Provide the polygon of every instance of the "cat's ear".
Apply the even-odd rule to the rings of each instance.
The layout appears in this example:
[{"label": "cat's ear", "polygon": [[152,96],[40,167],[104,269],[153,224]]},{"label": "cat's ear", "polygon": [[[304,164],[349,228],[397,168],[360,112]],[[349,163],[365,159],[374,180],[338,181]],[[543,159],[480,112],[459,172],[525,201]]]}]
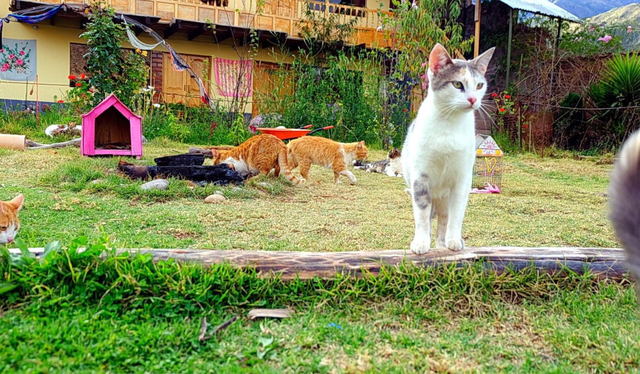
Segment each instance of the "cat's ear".
[{"label": "cat's ear", "polygon": [[358,141],[357,148],[359,149],[363,148],[365,144],[365,142],[364,141],[360,141],[359,143]]},{"label": "cat's ear", "polygon": [[447,51],[441,44],[437,43],[434,47],[430,53],[429,58],[429,69],[434,73],[432,74],[437,75],[440,70],[448,65],[453,63],[451,58]]},{"label": "cat's ear", "polygon": [[491,59],[495,50],[495,47],[493,47],[483,53],[473,60],[470,63],[474,65],[477,70],[484,76],[486,72]]},{"label": "cat's ear", "polygon": [[[24,198],[25,197],[21,194],[20,194],[10,201],[10,204],[14,206],[17,210],[17,211],[21,211]],[[1,213],[1,208],[0,211]]]}]

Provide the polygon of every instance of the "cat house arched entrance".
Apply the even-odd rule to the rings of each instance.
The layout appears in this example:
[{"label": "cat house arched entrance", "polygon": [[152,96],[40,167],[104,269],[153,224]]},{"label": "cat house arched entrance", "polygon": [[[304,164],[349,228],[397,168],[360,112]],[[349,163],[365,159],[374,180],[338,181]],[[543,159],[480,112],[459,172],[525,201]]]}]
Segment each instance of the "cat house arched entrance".
[{"label": "cat house arched entrance", "polygon": [[82,127],[81,154],[85,156],[105,155],[134,156],[139,159],[142,155],[142,132],[141,117],[135,114],[118,99],[115,95],[111,94],[89,112],[82,115]]}]

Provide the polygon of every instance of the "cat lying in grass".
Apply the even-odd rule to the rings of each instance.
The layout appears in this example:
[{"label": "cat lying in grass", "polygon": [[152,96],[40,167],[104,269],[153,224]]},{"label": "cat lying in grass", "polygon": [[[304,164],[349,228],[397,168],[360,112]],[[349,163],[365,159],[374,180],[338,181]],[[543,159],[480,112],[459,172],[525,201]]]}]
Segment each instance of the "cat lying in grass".
[{"label": "cat lying in grass", "polygon": [[20,222],[18,217],[18,213],[22,208],[24,196],[21,194],[7,202],[0,200],[0,244],[6,244],[14,241],[20,228]]},{"label": "cat lying in grass", "polygon": [[397,148],[393,148],[387,155],[387,159],[370,163],[357,163],[354,167],[358,169],[364,170],[367,172],[381,173],[393,177],[402,177],[402,167],[401,152]]}]

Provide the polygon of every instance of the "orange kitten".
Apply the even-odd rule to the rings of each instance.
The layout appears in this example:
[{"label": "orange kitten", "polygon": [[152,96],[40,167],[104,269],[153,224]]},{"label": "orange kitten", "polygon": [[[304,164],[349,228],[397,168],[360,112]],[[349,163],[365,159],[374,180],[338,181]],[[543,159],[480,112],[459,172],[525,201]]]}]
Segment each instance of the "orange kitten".
[{"label": "orange kitten", "polygon": [[290,171],[287,164],[287,148],[283,141],[273,135],[265,134],[252,137],[237,147],[227,150],[212,149],[214,165],[225,163],[230,165],[243,177],[261,174],[267,175],[274,168],[276,178],[282,169],[284,178],[297,185],[302,182],[293,175]]},{"label": "orange kitten", "polygon": [[354,175],[347,168],[356,159],[361,160],[366,158],[369,153],[364,141],[353,143],[339,143],[326,138],[314,136],[304,136],[290,142],[288,146],[288,153],[289,167],[292,171],[295,167],[300,166],[300,172],[303,178],[307,179],[311,164],[319,165],[332,168],[334,172],[334,178],[336,183],[338,183],[340,174],[346,176],[352,184],[357,181]]},{"label": "orange kitten", "polygon": [[0,244],[4,244],[13,242],[20,228],[20,222],[18,218],[18,211],[21,210],[23,201],[23,195],[21,194],[8,202],[0,201]]}]

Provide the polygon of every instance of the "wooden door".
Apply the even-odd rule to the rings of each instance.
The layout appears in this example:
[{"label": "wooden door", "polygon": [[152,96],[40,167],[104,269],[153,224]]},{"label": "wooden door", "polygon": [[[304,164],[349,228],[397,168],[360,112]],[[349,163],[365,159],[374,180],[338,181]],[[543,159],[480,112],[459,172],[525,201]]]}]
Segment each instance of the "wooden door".
[{"label": "wooden door", "polygon": [[[165,102],[170,103],[175,103],[182,102],[190,106],[197,106],[201,104],[200,92],[198,83],[196,79],[192,79],[190,75],[187,71],[176,71],[171,62],[171,57],[169,53],[163,53],[163,83],[162,92]],[[181,55],[187,63],[203,81],[205,87],[209,87],[204,79],[205,75],[209,78],[211,63],[210,57],[190,55]],[[207,74],[203,74],[204,68],[208,69]]]},{"label": "wooden door", "polygon": [[[209,74],[203,74],[203,70],[206,68],[210,70],[211,63],[209,57],[199,56],[190,56],[186,56],[186,61],[196,73],[206,87],[208,86],[204,79],[210,76]],[[202,103],[198,81],[199,80],[191,78],[187,73],[186,75],[187,83],[187,104],[190,106],[198,106]]]},{"label": "wooden door", "polygon": [[281,107],[287,102],[282,100],[285,96],[293,93],[293,79],[291,75],[287,64],[282,67],[286,71],[279,71],[282,68],[277,64],[266,62],[254,62],[253,77],[252,76],[253,88],[253,94],[252,117],[262,113],[275,112],[282,112],[284,108]]}]

